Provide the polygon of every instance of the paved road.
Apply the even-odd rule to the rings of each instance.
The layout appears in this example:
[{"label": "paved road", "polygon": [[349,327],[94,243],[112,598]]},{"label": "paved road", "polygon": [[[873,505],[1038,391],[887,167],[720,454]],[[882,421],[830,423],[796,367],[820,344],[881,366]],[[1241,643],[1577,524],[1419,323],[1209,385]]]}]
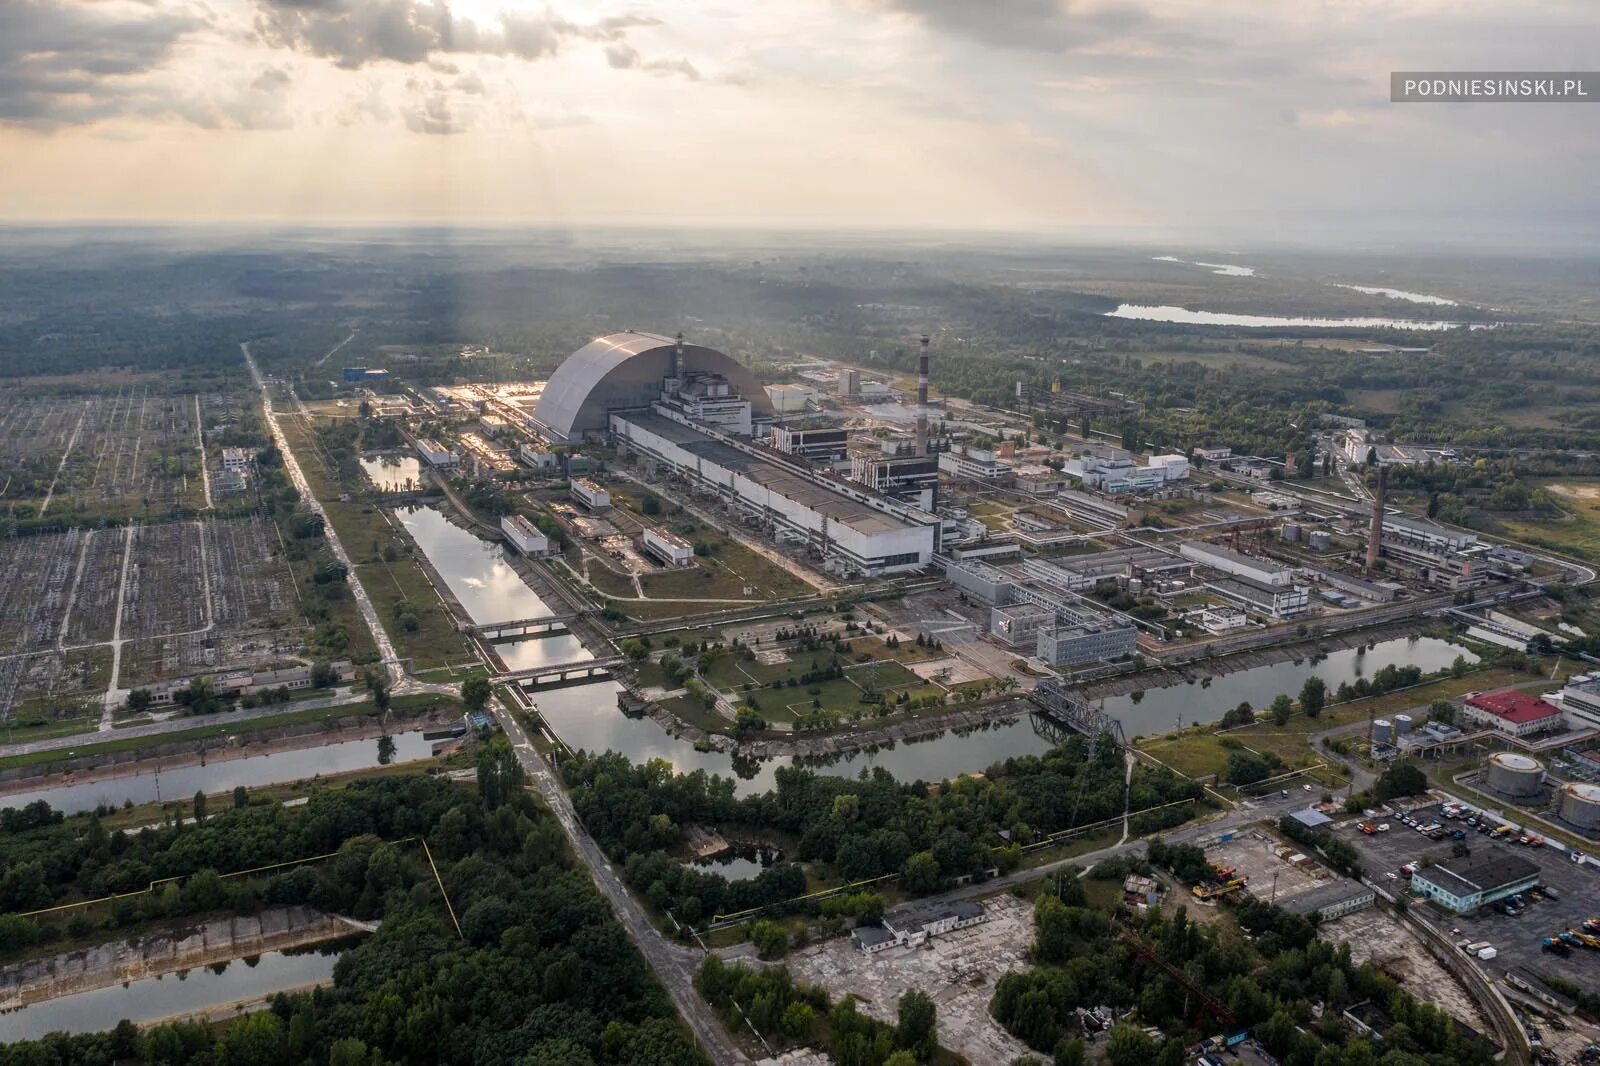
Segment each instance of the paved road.
[{"label": "paved road", "polygon": [[326,541],[335,558],[347,568],[348,584],[393,685],[405,680],[403,667],[371,601],[356,572],[355,568],[322,504],[311,490],[302,470],[279,425],[268,386],[249,349],[249,341],[240,345],[252,377],[262,396],[264,416],[287,471],[304,504],[324,520]]},{"label": "paved road", "polygon": [[[370,698],[364,690],[350,692],[284,705],[229,711],[201,717],[176,716],[162,721],[116,729],[111,733],[88,732],[0,746],[0,758],[74,748],[129,738],[149,737],[207,726],[233,724],[300,711],[363,703]],[[457,687],[452,694],[460,692]]]},{"label": "paved road", "polygon": [[529,778],[539,790],[571,840],[578,855],[590,867],[596,883],[670,995],[683,1018],[714,1063],[746,1063],[751,1061],[727,1035],[718,1019],[693,986],[693,975],[704,955],[701,951],[671,942],[658,931],[629,892],[597,844],[582,825],[554,771],[536,751],[513,713],[496,704],[495,712]]}]

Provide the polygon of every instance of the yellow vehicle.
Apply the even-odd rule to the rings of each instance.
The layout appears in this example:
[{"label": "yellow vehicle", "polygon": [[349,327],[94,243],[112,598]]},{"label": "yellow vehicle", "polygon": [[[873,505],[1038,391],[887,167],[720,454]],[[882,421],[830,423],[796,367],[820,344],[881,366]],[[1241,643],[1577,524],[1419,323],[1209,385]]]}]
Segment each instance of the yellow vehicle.
[{"label": "yellow vehicle", "polygon": [[1503,838],[1512,832],[1511,826],[1502,824],[1495,829],[1491,834],[1492,838],[1499,839]]},{"label": "yellow vehicle", "polygon": [[1209,900],[1222,897],[1243,887],[1247,882],[1247,878],[1239,877],[1230,880],[1222,884],[1193,885],[1192,892],[1196,899]]}]

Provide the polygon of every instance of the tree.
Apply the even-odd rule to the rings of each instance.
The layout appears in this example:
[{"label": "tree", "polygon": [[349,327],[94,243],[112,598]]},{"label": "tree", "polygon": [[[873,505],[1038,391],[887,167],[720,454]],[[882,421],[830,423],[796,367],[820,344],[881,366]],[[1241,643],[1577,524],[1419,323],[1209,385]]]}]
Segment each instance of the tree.
[{"label": "tree", "polygon": [[781,957],[789,948],[789,936],[785,928],[777,923],[763,919],[754,923],[750,930],[750,942],[757,948],[758,956],[763,959],[773,959]]},{"label": "tree", "polygon": [[339,680],[338,673],[330,663],[325,661],[318,661],[311,666],[310,677],[311,684],[315,688],[328,688],[334,686]]},{"label": "tree", "polygon": [[1113,1066],[1150,1066],[1156,1056],[1158,1049],[1157,1042],[1140,1028],[1126,1024],[1118,1024],[1112,1028],[1106,1045],[1105,1060]]},{"label": "tree", "polygon": [[234,788],[232,793],[233,809],[242,809],[248,806],[250,801],[248,791],[245,786],[241,785]]},{"label": "tree", "polygon": [[196,823],[203,824],[207,818],[207,797],[202,789],[195,792],[193,799],[193,815]]},{"label": "tree", "polygon": [[154,697],[148,689],[142,688],[136,688],[129,693],[125,704],[128,711],[135,714],[147,712],[154,703]]},{"label": "tree", "polygon": [[380,666],[369,670],[364,677],[367,690],[375,707],[380,714],[387,712],[391,704],[390,685],[386,672]]},{"label": "tree", "polygon": [[477,781],[480,799],[486,809],[492,811],[507,803],[522,790],[524,779],[523,768],[509,742],[504,736],[498,736],[479,751],[477,763]]},{"label": "tree", "polygon": [[896,1033],[895,1041],[898,1046],[911,1052],[919,1059],[930,1058],[937,1046],[937,1009],[932,999],[920,988],[910,988],[898,1000]]},{"label": "tree", "polygon": [[461,689],[461,699],[468,709],[474,711],[482,711],[487,704],[491,694],[491,684],[487,678],[480,676],[473,676],[462,682]]},{"label": "tree", "polygon": [[901,887],[906,891],[917,895],[930,893],[939,889],[942,883],[942,875],[940,865],[931,851],[922,851],[913,854],[905,860],[901,872]]},{"label": "tree", "polygon": [[268,1010],[249,1014],[229,1026],[217,1042],[214,1061],[219,1066],[278,1066],[283,1060],[285,1040],[285,1026],[277,1015]]},{"label": "tree", "polygon": [[1280,726],[1286,725],[1292,715],[1293,703],[1292,697],[1280,692],[1273,700],[1270,706],[1273,721]]},{"label": "tree", "polygon": [[1307,678],[1302,687],[1299,701],[1302,709],[1309,718],[1317,718],[1326,704],[1327,688],[1326,684],[1320,677],[1312,676]]},{"label": "tree", "polygon": [[1384,770],[1375,783],[1373,790],[1375,798],[1381,802],[1397,797],[1415,795],[1426,791],[1428,787],[1427,775],[1411,761],[1393,763]]}]

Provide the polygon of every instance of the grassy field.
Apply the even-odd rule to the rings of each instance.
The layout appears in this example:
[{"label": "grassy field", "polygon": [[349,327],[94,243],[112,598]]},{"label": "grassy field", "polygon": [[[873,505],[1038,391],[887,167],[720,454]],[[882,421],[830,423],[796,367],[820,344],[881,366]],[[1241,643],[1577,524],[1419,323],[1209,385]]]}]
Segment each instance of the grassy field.
[{"label": "grassy field", "polygon": [[[392,521],[378,506],[364,498],[369,486],[364,477],[357,485],[341,485],[326,466],[304,421],[284,416],[279,422],[308,482],[338,534],[400,657],[411,657],[415,668],[425,670],[464,660],[471,654],[459,634],[453,616],[440,600],[415,556],[418,550],[398,521]],[[370,646],[365,627],[351,601],[340,614],[355,643],[357,637]],[[397,605],[403,602],[419,627],[408,632],[399,625]]]},{"label": "grassy field", "polygon": [[606,595],[631,599],[636,596],[637,592],[630,577],[613,570],[608,566],[596,560],[591,560],[587,571],[589,579],[595,589]]},{"label": "grassy field", "polygon": [[1539,482],[1540,487],[1544,488],[1569,517],[1547,521],[1496,519],[1491,526],[1491,531],[1530,544],[1588,559],[1600,557],[1600,480],[1584,479],[1563,479]]}]

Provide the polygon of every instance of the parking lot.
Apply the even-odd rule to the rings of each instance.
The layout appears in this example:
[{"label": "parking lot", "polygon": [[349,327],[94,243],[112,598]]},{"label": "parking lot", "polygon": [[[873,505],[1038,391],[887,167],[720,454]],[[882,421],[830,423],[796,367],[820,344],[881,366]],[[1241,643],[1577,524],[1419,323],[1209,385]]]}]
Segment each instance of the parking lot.
[{"label": "parking lot", "polygon": [[1392,827],[1388,831],[1366,836],[1356,829],[1359,817],[1340,823],[1335,831],[1358,848],[1368,877],[1397,894],[1406,888],[1399,867],[1426,859],[1451,860],[1454,844],[1466,844],[1474,858],[1497,853],[1519,856],[1536,864],[1542,872],[1541,885],[1555,890],[1559,897],[1532,902],[1519,916],[1508,916],[1488,906],[1472,917],[1448,914],[1433,906],[1414,902],[1413,913],[1426,918],[1453,941],[1488,941],[1498,953],[1494,960],[1479,965],[1496,980],[1502,980],[1506,971],[1520,965],[1544,974],[1558,976],[1592,991],[1600,991],[1600,949],[1577,947],[1566,957],[1543,951],[1542,939],[1568,929],[1579,929],[1586,918],[1600,915],[1600,869],[1573,864],[1563,851],[1551,846],[1537,848],[1494,840],[1467,827],[1464,820],[1446,819],[1438,802],[1405,811],[1422,825],[1436,820],[1448,830],[1467,830],[1466,839],[1433,841],[1391,815],[1369,820]]}]

